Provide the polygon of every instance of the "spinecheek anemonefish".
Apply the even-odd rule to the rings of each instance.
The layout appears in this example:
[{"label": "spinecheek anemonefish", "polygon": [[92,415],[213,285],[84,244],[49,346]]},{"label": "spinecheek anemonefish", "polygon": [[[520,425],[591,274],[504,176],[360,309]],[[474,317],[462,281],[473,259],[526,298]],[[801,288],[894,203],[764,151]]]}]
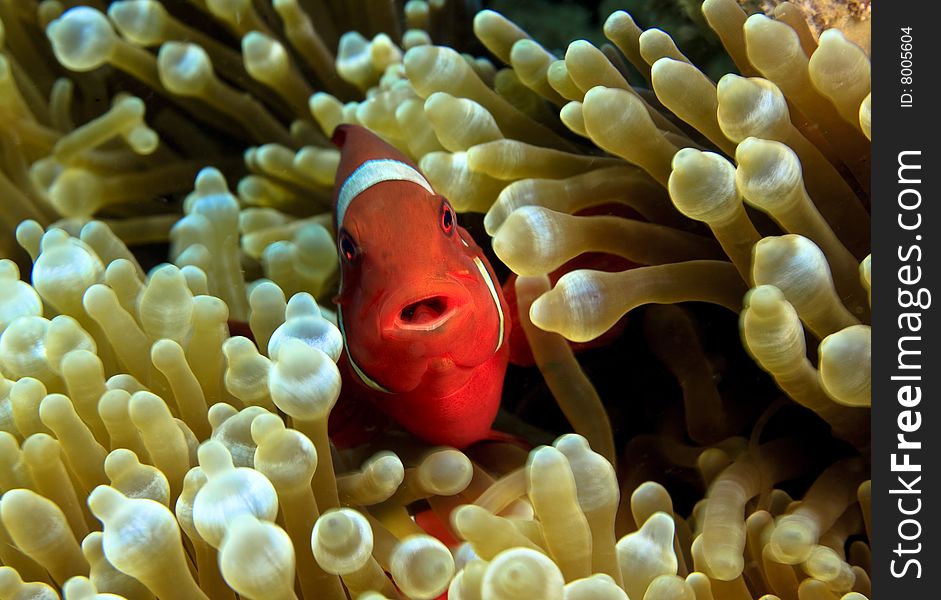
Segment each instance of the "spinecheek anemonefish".
[{"label": "spinecheek anemonefish", "polygon": [[[438,194],[414,164],[400,152],[361,126],[339,125],[332,140],[342,150],[334,193],[334,212],[341,280],[336,302],[338,322],[344,341],[344,381],[340,404],[365,400],[416,436],[432,444],[445,444],[460,448],[493,435],[491,427],[499,406],[508,357],[511,320],[501,288],[487,259],[467,231],[458,225],[456,215],[448,200]],[[343,419],[343,408],[332,421]]]}]

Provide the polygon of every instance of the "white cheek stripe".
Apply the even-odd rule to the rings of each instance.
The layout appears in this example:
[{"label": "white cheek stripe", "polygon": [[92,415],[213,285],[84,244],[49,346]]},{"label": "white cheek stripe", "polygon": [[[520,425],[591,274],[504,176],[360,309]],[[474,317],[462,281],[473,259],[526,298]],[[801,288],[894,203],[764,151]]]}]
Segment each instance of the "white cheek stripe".
[{"label": "white cheek stripe", "polygon": [[351,202],[360,194],[369,188],[379,183],[387,181],[408,181],[421,186],[431,194],[435,193],[428,181],[414,168],[400,161],[389,159],[376,159],[366,161],[355,170],[343,183],[338,196],[336,209],[337,223],[342,224],[347,210]]},{"label": "white cheek stripe", "polygon": [[350,364],[356,374],[366,386],[377,391],[391,394],[392,392],[371,378],[357,365],[350,352],[344,325],[343,323],[342,308],[337,306],[337,318],[339,327],[343,340],[345,350]]},{"label": "white cheek stripe", "polygon": [[502,345],[504,337],[505,319],[502,307],[493,281],[488,271],[480,258],[475,257],[474,262],[481,273],[494,301],[498,313],[499,321],[499,328],[498,339],[495,352],[499,350]]}]

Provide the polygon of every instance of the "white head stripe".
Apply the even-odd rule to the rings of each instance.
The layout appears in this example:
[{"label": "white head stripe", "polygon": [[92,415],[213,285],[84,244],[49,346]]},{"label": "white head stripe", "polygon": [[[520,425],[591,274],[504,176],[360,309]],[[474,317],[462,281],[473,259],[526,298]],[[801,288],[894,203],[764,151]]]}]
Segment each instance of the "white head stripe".
[{"label": "white head stripe", "polygon": [[338,197],[336,209],[337,223],[342,225],[346,210],[352,201],[360,194],[369,188],[379,183],[387,181],[408,181],[420,185],[430,193],[435,193],[426,179],[414,168],[400,161],[389,159],[376,159],[366,161],[355,170],[351,174],[342,185]]},{"label": "white head stripe", "polygon": [[498,337],[495,352],[499,350],[504,340],[505,318],[500,300],[493,281],[482,261],[479,257],[474,257],[475,264],[481,273],[497,309],[499,321],[498,326]]}]

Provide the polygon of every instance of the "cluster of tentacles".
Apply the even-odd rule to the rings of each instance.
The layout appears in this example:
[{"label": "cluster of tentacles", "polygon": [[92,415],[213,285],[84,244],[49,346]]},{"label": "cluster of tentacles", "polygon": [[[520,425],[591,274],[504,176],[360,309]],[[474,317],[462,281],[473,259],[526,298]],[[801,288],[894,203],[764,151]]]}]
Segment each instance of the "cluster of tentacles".
[{"label": "cluster of tentacles", "polygon": [[[716,34],[739,70],[714,82],[687,59],[666,33],[616,11],[604,21],[604,46],[575,40],[558,56],[501,15],[455,0],[360,0],[0,1],[0,546],[0,598],[85,598],[101,593],[133,598],[436,598],[557,598],[857,600],[869,595],[869,142],[871,118],[868,56],[836,29],[815,35],[796,6],[781,2],[770,15],[747,15],[733,0],[706,0],[697,14]],[[364,125],[413,159],[466,220],[477,213],[495,254],[516,276],[512,288],[522,330],[552,403],[509,397],[519,434],[556,441],[529,452],[494,442],[466,449],[432,448],[393,430],[362,447],[337,452],[328,438],[327,418],[339,394],[342,342],[329,307],[338,268],[329,205],[339,153],[327,140],[340,122]],[[569,343],[594,341],[611,330],[622,340],[577,356]],[[534,380],[534,372],[511,372],[510,395]],[[535,413],[555,412],[558,423],[536,422]]]}]

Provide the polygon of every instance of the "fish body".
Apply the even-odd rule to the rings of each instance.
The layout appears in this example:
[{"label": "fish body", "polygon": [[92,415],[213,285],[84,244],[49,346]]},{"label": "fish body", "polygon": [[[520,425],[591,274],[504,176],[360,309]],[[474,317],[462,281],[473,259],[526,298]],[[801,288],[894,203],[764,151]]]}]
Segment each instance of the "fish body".
[{"label": "fish body", "polygon": [[334,209],[341,277],[340,289],[335,301],[345,349],[343,390],[335,421],[350,415],[350,402],[367,402],[417,436],[430,443],[463,447],[489,436],[498,409],[509,352],[510,320],[506,301],[491,266],[471,236],[458,224],[456,215],[446,198],[436,193],[421,173],[404,155],[361,126],[340,125],[332,138],[342,151],[334,194]]}]

